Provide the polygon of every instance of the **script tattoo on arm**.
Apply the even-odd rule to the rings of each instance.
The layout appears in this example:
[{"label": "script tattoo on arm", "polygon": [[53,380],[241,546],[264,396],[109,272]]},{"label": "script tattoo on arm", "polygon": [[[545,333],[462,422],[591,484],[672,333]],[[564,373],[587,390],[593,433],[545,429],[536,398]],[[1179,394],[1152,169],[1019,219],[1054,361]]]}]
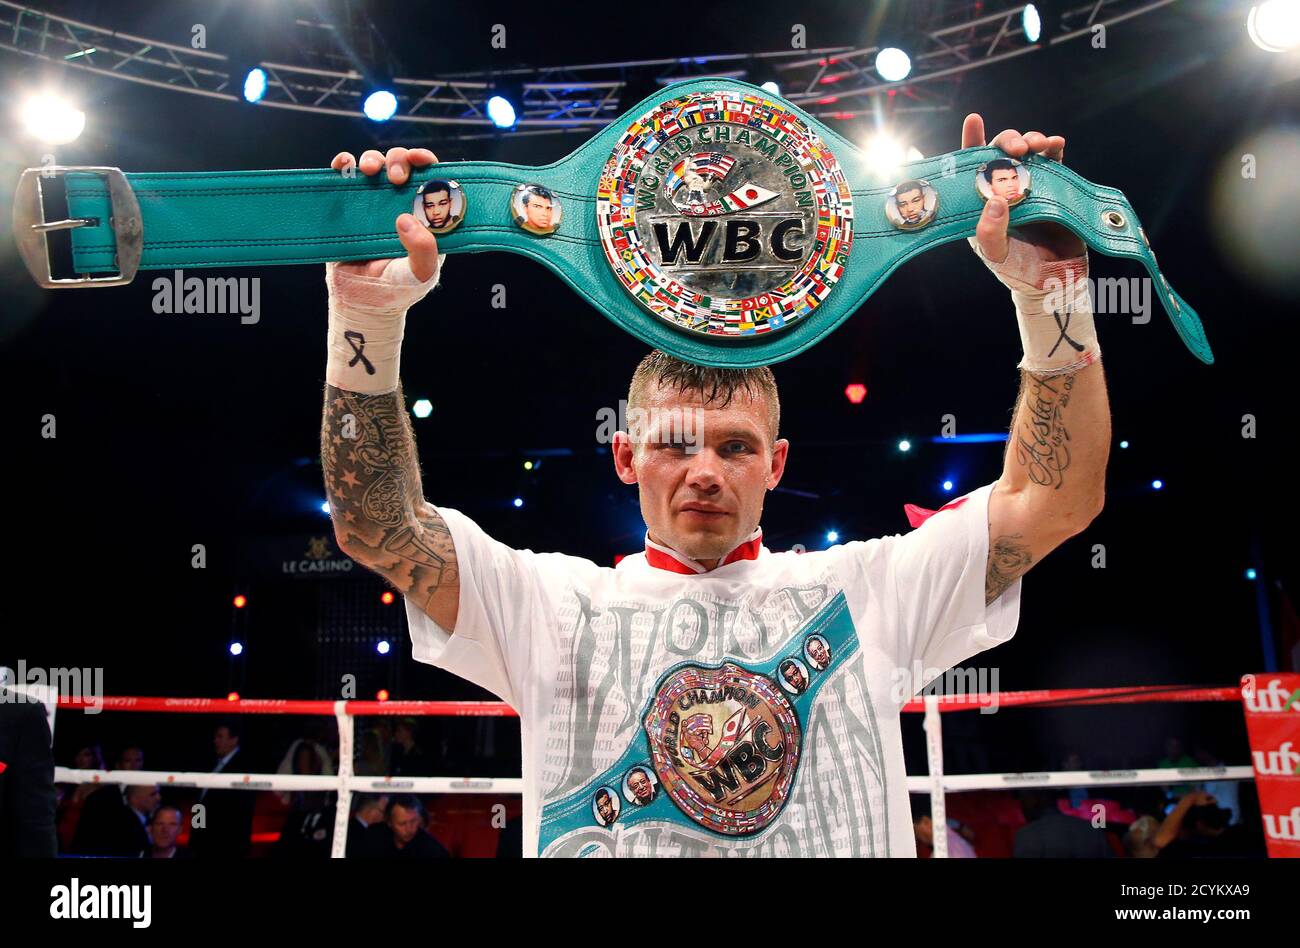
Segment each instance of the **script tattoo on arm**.
[{"label": "script tattoo on arm", "polygon": [[321,436],[322,463],[331,515],[340,547],[354,559],[385,577],[393,586],[428,612],[435,593],[459,585],[452,534],[437,511],[424,501],[414,440],[401,391],[375,395],[352,393],[327,385]]},{"label": "script tattoo on arm", "polygon": [[1070,392],[1074,384],[1074,375],[1047,377],[1026,373],[1023,383],[1021,412],[1014,435],[1017,460],[1032,483],[1057,489],[1063,487],[1065,473],[1071,464],[1070,436],[1063,420],[1063,412],[1070,399]]},{"label": "script tattoo on arm", "polygon": [[989,552],[986,579],[986,605],[990,604],[1031,567],[1033,561],[1029,545],[1023,542],[1022,534],[998,536],[992,541]]}]

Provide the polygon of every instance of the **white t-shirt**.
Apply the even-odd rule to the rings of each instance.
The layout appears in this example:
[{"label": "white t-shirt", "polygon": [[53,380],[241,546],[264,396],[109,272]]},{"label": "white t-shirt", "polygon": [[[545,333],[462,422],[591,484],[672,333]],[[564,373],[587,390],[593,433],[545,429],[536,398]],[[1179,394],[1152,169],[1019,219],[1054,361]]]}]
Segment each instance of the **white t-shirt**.
[{"label": "white t-shirt", "polygon": [[450,636],[412,602],[406,604],[415,657],[481,685],[514,707],[521,716],[525,856],[915,856],[915,847],[899,722],[900,706],[933,678],[970,656],[1012,638],[1018,621],[1020,580],[985,608],[990,484],[941,510],[909,534],[845,543],[817,552],[769,552],[690,576],[654,567],[638,552],[611,569],[574,556],[509,549],[455,509],[438,508],[453,537],[461,591],[455,633]]}]

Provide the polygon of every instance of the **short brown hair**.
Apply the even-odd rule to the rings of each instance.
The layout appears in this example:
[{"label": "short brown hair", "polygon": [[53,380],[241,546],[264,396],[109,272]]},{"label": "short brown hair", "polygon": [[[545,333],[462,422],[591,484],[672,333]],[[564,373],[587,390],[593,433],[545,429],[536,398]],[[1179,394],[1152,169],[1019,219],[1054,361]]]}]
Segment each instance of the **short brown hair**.
[{"label": "short brown hair", "polygon": [[778,391],[772,371],[768,366],[745,369],[709,367],[687,362],[656,349],[651,351],[639,364],[632,377],[627,400],[628,408],[642,407],[651,391],[658,391],[666,385],[679,393],[698,392],[706,405],[713,404],[725,409],[739,391],[744,391],[752,398],[765,398],[768,406],[769,432],[772,442],[776,440],[779,432],[780,410]]}]

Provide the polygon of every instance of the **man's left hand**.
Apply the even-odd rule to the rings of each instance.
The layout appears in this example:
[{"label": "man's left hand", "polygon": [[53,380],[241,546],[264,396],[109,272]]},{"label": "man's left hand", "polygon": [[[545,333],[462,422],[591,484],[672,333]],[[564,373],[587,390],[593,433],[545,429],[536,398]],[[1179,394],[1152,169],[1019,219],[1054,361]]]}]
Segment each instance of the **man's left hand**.
[{"label": "man's left hand", "polygon": [[[1049,222],[1036,222],[1017,227],[1014,232],[1008,232],[1009,208],[1005,199],[995,196],[988,200],[977,226],[976,238],[983,253],[991,262],[1000,263],[1006,259],[1009,249],[1009,240],[1016,239],[1031,245],[1042,260],[1051,261],[1075,258],[1085,254],[1086,246],[1082,240],[1064,226]],[[1031,153],[1062,162],[1065,143],[1063,136],[1048,136],[1035,130],[1022,134],[1012,128],[999,133],[990,144],[1002,149],[1008,157],[1019,159]],[[962,148],[985,145],[984,121],[978,113],[972,113],[965,118],[962,131]]]}]

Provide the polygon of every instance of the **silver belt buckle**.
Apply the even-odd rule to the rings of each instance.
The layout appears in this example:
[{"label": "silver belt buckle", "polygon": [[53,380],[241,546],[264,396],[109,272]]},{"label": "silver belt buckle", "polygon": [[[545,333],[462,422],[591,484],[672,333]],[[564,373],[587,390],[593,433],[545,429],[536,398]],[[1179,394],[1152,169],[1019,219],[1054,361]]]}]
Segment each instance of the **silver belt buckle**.
[{"label": "silver belt buckle", "polygon": [[[18,183],[13,208],[14,232],[19,252],[28,270],[39,285],[46,288],[70,288],[126,285],[132,281],[138,269],[142,254],[143,230],[139,204],[122,171],[114,167],[84,166],[51,166],[24,170]],[[42,179],[69,172],[85,172],[105,176],[112,210],[109,225],[115,237],[117,275],[55,279],[52,274],[46,235],[51,231],[77,228],[94,223],[92,218],[76,218],[54,221],[45,221],[42,199]]]}]

